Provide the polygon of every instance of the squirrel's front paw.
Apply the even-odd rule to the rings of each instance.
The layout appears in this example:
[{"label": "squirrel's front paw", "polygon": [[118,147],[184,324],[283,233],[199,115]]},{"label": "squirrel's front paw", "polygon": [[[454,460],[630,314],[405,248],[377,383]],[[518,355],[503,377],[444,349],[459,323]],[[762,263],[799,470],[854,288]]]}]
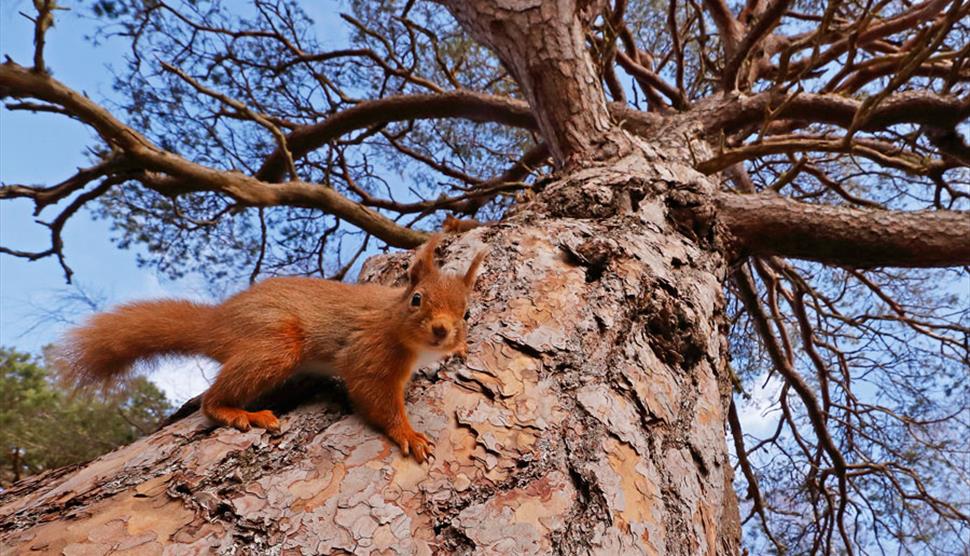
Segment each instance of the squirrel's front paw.
[{"label": "squirrel's front paw", "polygon": [[412,455],[419,463],[423,463],[432,453],[434,445],[424,434],[416,432],[412,430],[402,430],[388,434],[398,445],[401,451],[404,456]]},{"label": "squirrel's front paw", "polygon": [[467,345],[462,345],[462,346],[453,351],[451,354],[463,360],[467,359],[468,354],[468,350]]}]

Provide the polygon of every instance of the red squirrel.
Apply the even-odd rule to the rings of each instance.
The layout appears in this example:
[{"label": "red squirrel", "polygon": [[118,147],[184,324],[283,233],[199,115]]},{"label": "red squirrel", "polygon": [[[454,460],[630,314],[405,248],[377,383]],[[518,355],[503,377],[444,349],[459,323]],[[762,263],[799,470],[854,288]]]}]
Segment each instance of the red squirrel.
[{"label": "red squirrel", "polygon": [[466,347],[466,307],[484,252],[477,253],[463,276],[441,273],[433,258],[439,236],[434,236],[417,253],[409,269],[409,284],[405,287],[345,283],[322,279],[295,277],[269,278],[215,306],[179,300],[135,302],[98,315],[69,333],[60,355],[66,378],[80,384],[107,386],[128,372],[136,361],[164,355],[206,355],[222,364],[216,380],[203,395],[202,410],[211,420],[246,431],[255,426],[278,432],[280,420],[269,410],[250,412],[244,406],[297,372],[322,372],[343,379],[356,412],[395,442],[405,456],[411,454],[419,462],[424,462],[434,445],[424,434],[414,431],[405,412],[404,389],[413,371],[452,353],[464,354]]},{"label": "red squirrel", "polygon": [[445,217],[442,223],[442,231],[445,233],[453,233],[457,234],[466,232],[482,225],[477,219],[460,219],[450,214]]}]

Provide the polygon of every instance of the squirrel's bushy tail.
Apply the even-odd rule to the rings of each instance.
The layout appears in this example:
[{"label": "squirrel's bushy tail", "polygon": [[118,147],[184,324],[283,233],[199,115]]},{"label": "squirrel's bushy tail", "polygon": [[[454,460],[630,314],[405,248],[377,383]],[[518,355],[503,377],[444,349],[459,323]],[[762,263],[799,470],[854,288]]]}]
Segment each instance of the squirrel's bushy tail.
[{"label": "squirrel's bushy tail", "polygon": [[157,356],[172,355],[206,355],[211,349],[215,307],[181,300],[159,300],[131,303],[94,316],[85,324],[69,332],[63,344],[55,350],[55,364],[65,380],[75,385],[108,387],[128,373],[135,362]]}]

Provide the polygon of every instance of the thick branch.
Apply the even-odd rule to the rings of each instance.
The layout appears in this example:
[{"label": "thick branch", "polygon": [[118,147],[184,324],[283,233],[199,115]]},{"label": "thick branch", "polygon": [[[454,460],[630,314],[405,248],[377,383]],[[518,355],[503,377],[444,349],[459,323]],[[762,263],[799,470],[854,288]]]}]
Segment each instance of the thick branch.
[{"label": "thick branch", "polygon": [[806,204],[775,196],[721,193],[716,198],[719,222],[730,234],[735,247],[743,254],[763,256],[775,255],[859,268],[883,266],[908,267],[937,267],[970,265],[970,213],[950,211],[923,211],[905,212],[847,208]]},{"label": "thick branch", "polygon": [[[535,129],[536,124],[527,103],[510,98],[465,91],[438,94],[395,96],[361,103],[333,115],[321,122],[296,129],[285,138],[294,159],[300,159],[308,153],[351,131],[372,126],[377,124],[427,118],[462,118],[483,122],[494,122],[521,128]],[[265,161],[255,176],[260,180],[274,182],[282,180],[286,169],[286,157],[278,148]]]},{"label": "thick branch", "polygon": [[731,58],[736,52],[742,37],[743,29],[740,23],[731,12],[727,4],[724,0],[704,0],[705,7],[711,16],[721,36],[721,41],[725,52],[726,58]]},{"label": "thick branch", "polygon": [[[228,195],[244,204],[254,206],[285,205],[319,209],[338,217],[397,247],[413,247],[425,241],[426,234],[400,226],[388,218],[341,195],[328,187],[302,182],[290,182],[286,184],[274,184],[237,172],[223,171],[200,165],[161,149],[88,98],[77,93],[46,74],[32,72],[12,62],[0,64],[0,96],[29,97],[59,105],[85,123],[93,127],[106,142],[124,152],[133,166],[167,174],[175,179],[146,177],[142,182],[166,194],[176,194],[191,191],[212,191]],[[179,184],[177,190],[171,190],[172,184]]]},{"label": "thick branch", "polygon": [[[709,133],[732,132],[746,125],[762,121],[770,112],[775,118],[800,120],[816,123],[826,123],[847,127],[851,125],[854,115],[862,105],[861,101],[834,94],[817,94],[803,93],[792,96],[771,92],[766,92],[754,95],[735,97],[712,106],[705,127]],[[861,130],[868,131],[884,129],[888,126],[905,123],[921,124],[944,128],[953,126],[970,116],[970,97],[961,98],[941,95],[923,91],[912,91],[892,95],[884,100],[872,113]]]},{"label": "thick branch", "polygon": [[778,23],[790,4],[792,0],[774,0],[748,32],[738,46],[737,51],[729,57],[722,78],[722,88],[726,91],[732,91],[737,88],[738,74],[743,64],[752,51]]},{"label": "thick branch", "polygon": [[142,148],[155,148],[149,140],[118,120],[109,112],[83,95],[78,93],[46,74],[31,71],[11,61],[0,64],[0,98],[10,97],[19,98],[33,98],[63,107],[64,112],[92,127],[105,141],[125,151]]},{"label": "thick branch", "polygon": [[625,70],[636,78],[645,82],[665,95],[671,102],[674,107],[680,110],[687,109],[687,101],[682,92],[666,82],[657,74],[634,60],[622,52],[617,52],[616,57],[617,61]]},{"label": "thick branch", "polygon": [[750,144],[727,150],[715,157],[695,164],[696,170],[708,175],[721,171],[745,160],[749,160],[772,154],[797,153],[808,151],[846,153],[864,157],[884,166],[898,169],[914,175],[933,175],[953,167],[954,163],[920,157],[901,151],[897,145],[889,142],[871,139],[857,139],[847,142],[843,137],[835,138],[790,135],[772,137],[757,143]]},{"label": "thick branch", "polygon": [[260,207],[273,206],[287,206],[317,209],[333,215],[371,234],[394,247],[410,248],[418,246],[428,238],[426,233],[401,226],[382,214],[349,199],[327,186],[299,181],[292,181],[280,184],[270,184],[238,172],[228,172],[216,170],[175,157],[167,153],[143,153],[141,160],[148,167],[172,176],[178,176],[174,179],[149,173],[137,178],[141,183],[165,195],[179,195],[192,192],[211,191],[226,194],[244,205]]},{"label": "thick branch", "polygon": [[[429,118],[463,118],[480,122],[493,122],[526,129],[537,129],[536,121],[527,103],[511,98],[464,91],[430,95],[404,95],[363,102],[353,107],[336,113],[321,122],[296,129],[285,138],[295,160],[299,159],[308,153],[349,132],[383,123]],[[659,119],[653,114],[635,110],[621,103],[612,103],[608,106],[611,116],[625,129],[635,134],[650,135],[660,123]],[[261,180],[271,182],[281,181],[285,175],[286,165],[285,155],[278,149],[270,154],[254,176]]]}]

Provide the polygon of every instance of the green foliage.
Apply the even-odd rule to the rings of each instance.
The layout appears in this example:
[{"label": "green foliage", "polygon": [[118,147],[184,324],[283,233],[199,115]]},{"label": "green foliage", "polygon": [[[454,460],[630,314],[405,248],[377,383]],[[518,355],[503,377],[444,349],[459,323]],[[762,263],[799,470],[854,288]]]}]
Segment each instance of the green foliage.
[{"label": "green foliage", "polygon": [[36,358],[13,349],[0,347],[0,484],[8,484],[27,475],[53,468],[89,460],[154,430],[172,408],[164,393],[144,377],[134,378],[123,390],[100,396],[83,393],[73,394],[58,384],[52,373]]}]

